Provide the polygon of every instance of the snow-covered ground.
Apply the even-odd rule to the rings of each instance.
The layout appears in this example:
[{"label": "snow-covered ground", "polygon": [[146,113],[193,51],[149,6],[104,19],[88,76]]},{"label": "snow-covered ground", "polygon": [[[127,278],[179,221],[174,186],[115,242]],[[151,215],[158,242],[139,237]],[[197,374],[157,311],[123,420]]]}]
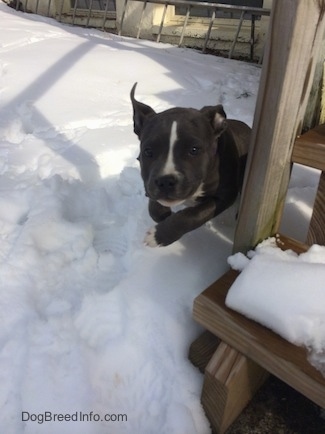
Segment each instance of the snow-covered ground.
[{"label": "snow-covered ground", "polygon": [[[151,225],[137,160],[139,142],[133,132],[132,115],[129,93],[134,82],[138,81],[137,98],[159,111],[176,105],[197,107],[222,103],[228,116],[252,123],[260,73],[259,67],[165,45],[123,38],[93,30],[66,26],[49,19],[14,11],[0,1],[0,235],[0,431],[9,434],[83,434],[208,434],[209,426],[200,404],[202,377],[187,359],[189,344],[201,332],[190,316],[194,297],[225,271],[231,250],[236,211],[235,207],[169,247],[152,249],[143,245],[144,234]],[[289,203],[297,203],[296,193],[314,188],[316,180],[308,174],[303,179],[297,175]],[[127,419],[113,420],[117,414],[126,415]]]}]

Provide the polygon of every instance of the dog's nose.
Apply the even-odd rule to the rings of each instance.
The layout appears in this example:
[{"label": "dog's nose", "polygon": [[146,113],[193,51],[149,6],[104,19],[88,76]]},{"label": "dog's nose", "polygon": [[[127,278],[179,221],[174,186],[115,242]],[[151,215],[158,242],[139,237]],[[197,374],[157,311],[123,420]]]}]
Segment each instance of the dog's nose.
[{"label": "dog's nose", "polygon": [[173,175],[166,175],[156,179],[155,182],[157,186],[161,192],[167,193],[174,190],[175,186],[177,183],[177,178]]}]

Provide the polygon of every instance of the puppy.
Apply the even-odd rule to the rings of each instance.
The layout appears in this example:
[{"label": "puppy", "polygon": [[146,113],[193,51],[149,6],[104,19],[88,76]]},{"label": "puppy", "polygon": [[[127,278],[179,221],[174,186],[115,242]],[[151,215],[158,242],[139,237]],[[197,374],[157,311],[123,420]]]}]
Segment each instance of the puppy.
[{"label": "puppy", "polygon": [[[179,239],[186,233],[199,227],[231,206],[241,191],[251,130],[245,123],[237,120],[227,120],[222,105],[206,106],[200,109],[174,107],[157,114],[151,107],[136,100],[135,96],[136,82],[130,93],[133,110],[134,131],[140,141],[139,161],[146,194],[149,199],[149,214],[157,224],[148,231],[145,238],[145,243],[152,247],[169,245]],[[184,204],[183,209],[173,213],[172,207]]]}]

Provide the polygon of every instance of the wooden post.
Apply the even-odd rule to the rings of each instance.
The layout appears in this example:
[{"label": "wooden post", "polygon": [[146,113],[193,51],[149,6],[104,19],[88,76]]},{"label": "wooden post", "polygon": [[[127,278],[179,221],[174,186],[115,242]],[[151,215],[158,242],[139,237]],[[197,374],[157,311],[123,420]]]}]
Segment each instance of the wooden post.
[{"label": "wooden post", "polygon": [[321,94],[321,109],[320,120],[320,124],[324,124],[325,122],[325,60],[323,63],[323,77]]},{"label": "wooden post", "polygon": [[315,68],[315,73],[306,110],[303,121],[303,133],[311,129],[320,124],[321,115],[322,109],[322,104],[324,103],[324,99],[322,95],[323,91],[323,73],[324,69],[325,47],[325,39],[323,39]]},{"label": "wooden post", "polygon": [[263,239],[275,233],[278,227],[279,219],[288,185],[290,169],[290,158],[294,141],[301,130],[302,122],[308,100],[325,26],[325,0],[306,0],[302,1],[290,0],[273,0],[269,31],[254,119],[252,137],[245,180],[234,244],[234,251],[247,251]]},{"label": "wooden post", "polygon": [[224,343],[222,342],[211,359],[206,369],[201,399],[204,408],[208,418],[214,430],[219,434],[223,434],[231,424],[239,415],[253,397],[255,393],[268,377],[268,372],[258,365]]},{"label": "wooden post", "polygon": [[205,331],[190,345],[188,357],[192,364],[197,367],[203,374],[211,358],[220,344],[220,339],[208,331]]}]

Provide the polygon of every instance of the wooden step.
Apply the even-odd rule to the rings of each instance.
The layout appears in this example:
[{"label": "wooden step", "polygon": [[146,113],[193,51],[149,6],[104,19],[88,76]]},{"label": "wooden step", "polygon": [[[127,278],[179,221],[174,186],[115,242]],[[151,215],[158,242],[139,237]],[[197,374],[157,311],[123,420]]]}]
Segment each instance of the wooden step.
[{"label": "wooden step", "polygon": [[325,408],[325,377],[308,362],[306,348],[295,346],[263,326],[228,308],[225,304],[225,300],[227,292],[238,275],[236,271],[230,270],[197,297],[194,302],[193,316],[196,321],[227,344],[285,382],[323,408]]},{"label": "wooden step", "polygon": [[293,162],[301,164],[315,168],[320,170],[325,171],[325,123],[316,127],[304,134],[299,137],[295,140],[293,151],[291,159]]}]

